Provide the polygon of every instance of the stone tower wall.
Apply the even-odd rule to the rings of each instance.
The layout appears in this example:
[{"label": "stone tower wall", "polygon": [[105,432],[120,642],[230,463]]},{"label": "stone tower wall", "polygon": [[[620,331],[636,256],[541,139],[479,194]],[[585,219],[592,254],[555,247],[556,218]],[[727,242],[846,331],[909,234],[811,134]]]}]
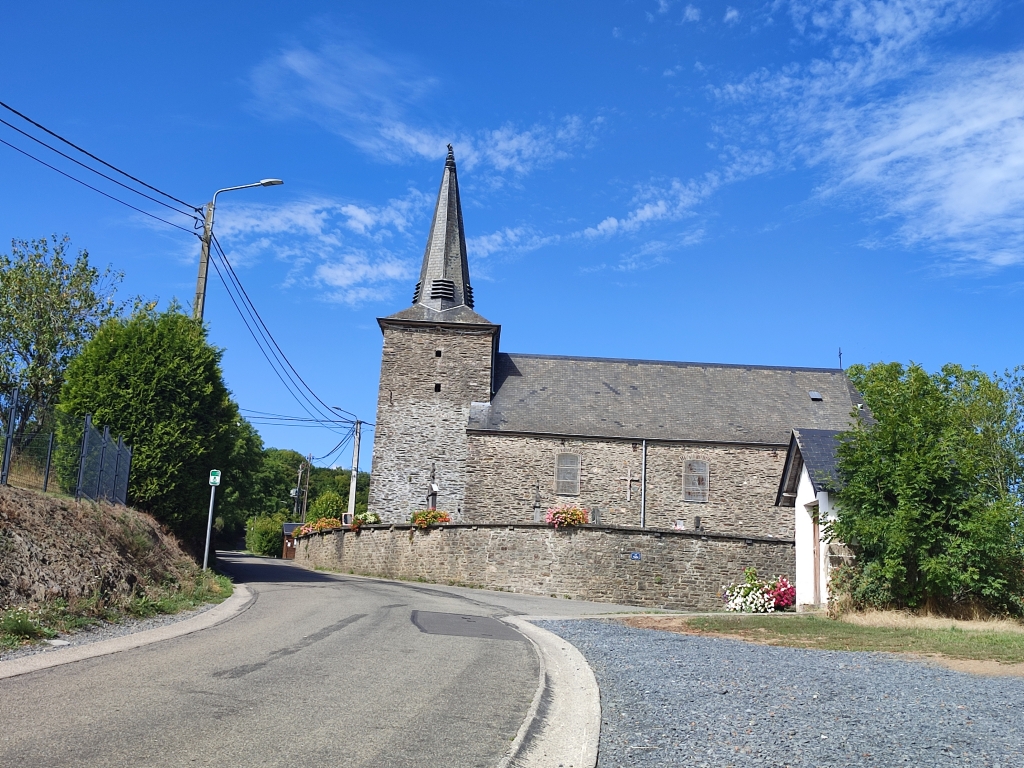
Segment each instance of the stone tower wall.
[{"label": "stone tower wall", "polygon": [[428,324],[404,325],[383,323],[384,338],[368,508],[386,522],[405,523],[414,511],[426,508],[432,463],[435,467],[438,489],[437,508],[451,513],[454,522],[460,522],[465,505],[465,467],[468,453],[466,428],[471,402],[489,402],[491,391],[492,340],[495,329],[455,328]]}]

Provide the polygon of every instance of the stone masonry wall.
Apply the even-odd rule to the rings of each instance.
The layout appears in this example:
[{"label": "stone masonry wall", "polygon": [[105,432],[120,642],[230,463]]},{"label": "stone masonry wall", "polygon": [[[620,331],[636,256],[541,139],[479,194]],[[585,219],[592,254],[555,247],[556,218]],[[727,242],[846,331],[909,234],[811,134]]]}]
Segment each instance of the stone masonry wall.
[{"label": "stone masonry wall", "polygon": [[[469,434],[464,521],[475,523],[533,523],[534,494],[539,492],[542,511],[559,503],[578,502],[590,509],[601,509],[601,523],[609,525],[640,526],[640,484],[642,453],[641,442],[588,439],[565,439],[485,433]],[[793,510],[773,506],[785,458],[784,448],[648,443],[646,525],[655,528],[669,528],[682,519],[686,528],[692,528],[694,516],[700,516],[702,528],[712,533],[794,538]],[[682,466],[687,459],[706,459],[710,465],[709,500],[705,503],[686,502],[683,493]],[[562,496],[555,493],[555,456],[563,451],[581,455],[580,496]],[[633,479],[627,500],[627,478]]]},{"label": "stone masonry wall", "polygon": [[436,506],[449,512],[457,523],[462,517],[467,440],[466,429],[471,401],[486,402],[490,399],[492,344],[492,330],[453,329],[434,326],[411,327],[384,325],[384,338],[368,507],[370,512],[377,512],[385,522],[405,523],[413,511],[426,508],[431,465],[436,464],[436,483],[440,488]]},{"label": "stone masonry wall", "polygon": [[[723,607],[717,595],[723,586],[742,580],[744,567],[756,567],[762,575],[794,574],[794,542],[677,532],[588,527],[557,531],[544,525],[450,525],[421,530],[405,526],[367,526],[358,534],[340,530],[298,539],[296,562],[302,565],[388,578],[414,579],[532,594],[628,604],[650,608],[712,610]],[[631,559],[631,553],[640,553],[640,560]]]}]

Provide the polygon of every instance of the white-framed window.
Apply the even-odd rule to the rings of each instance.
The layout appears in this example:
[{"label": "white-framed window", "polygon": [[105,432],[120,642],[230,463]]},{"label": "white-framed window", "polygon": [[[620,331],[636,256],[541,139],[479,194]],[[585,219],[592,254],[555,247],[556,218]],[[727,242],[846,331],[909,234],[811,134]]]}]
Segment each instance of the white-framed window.
[{"label": "white-framed window", "polygon": [[691,502],[706,503],[709,498],[709,462],[702,460],[686,460],[684,464],[683,477],[683,493],[685,502]]},{"label": "white-framed window", "polygon": [[573,453],[558,453],[556,459],[555,484],[555,492],[559,495],[580,495],[580,469],[581,459],[580,455]]}]

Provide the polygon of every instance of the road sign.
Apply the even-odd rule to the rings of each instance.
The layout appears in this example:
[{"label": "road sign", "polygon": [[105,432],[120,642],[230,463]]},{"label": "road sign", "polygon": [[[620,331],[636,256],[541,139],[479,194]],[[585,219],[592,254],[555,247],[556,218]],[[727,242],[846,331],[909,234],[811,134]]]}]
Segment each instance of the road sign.
[{"label": "road sign", "polygon": [[630,559],[633,561],[639,561],[643,558],[640,552],[631,552],[630,555]]},{"label": "road sign", "polygon": [[221,470],[210,470],[209,484],[212,486],[219,486],[220,482],[221,474]]}]

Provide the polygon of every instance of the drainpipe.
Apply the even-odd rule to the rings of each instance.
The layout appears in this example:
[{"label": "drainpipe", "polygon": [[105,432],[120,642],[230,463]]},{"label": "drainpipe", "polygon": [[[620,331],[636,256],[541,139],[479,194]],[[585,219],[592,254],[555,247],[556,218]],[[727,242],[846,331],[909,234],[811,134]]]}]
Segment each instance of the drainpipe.
[{"label": "drainpipe", "polygon": [[646,503],[647,455],[647,442],[645,438],[642,442],[642,456],[641,479],[640,521],[640,528],[646,527]]}]

